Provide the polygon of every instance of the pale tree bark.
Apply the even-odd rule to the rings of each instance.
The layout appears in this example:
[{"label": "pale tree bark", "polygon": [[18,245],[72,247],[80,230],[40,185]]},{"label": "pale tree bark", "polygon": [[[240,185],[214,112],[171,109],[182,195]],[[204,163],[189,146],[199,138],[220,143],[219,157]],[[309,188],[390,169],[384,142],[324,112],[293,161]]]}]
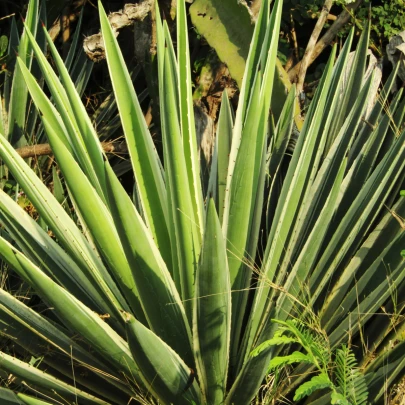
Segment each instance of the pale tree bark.
[{"label": "pale tree bark", "polygon": [[[305,62],[307,65],[305,68],[305,72],[318,56],[322,53],[325,48],[331,44],[342,27],[349,21],[352,16],[352,12],[359,7],[363,0],[356,0],[356,1],[347,5],[342,13],[338,17],[328,30],[314,46],[307,59]],[[289,77],[292,82],[297,82],[299,74],[301,69],[302,61],[299,61],[288,73]]]},{"label": "pale tree bark", "polygon": [[312,55],[316,44],[327,19],[328,15],[333,4],[333,0],[326,0],[323,6],[317,22],[309,40],[303,58],[302,58],[298,75],[297,86],[297,96],[302,92],[305,78],[307,70],[309,66]]}]

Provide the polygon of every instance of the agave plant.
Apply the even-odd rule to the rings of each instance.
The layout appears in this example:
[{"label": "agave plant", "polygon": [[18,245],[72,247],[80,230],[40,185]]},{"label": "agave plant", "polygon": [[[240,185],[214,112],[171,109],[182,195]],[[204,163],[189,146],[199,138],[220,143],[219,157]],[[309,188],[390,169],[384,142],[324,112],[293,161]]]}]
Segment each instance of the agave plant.
[{"label": "agave plant", "polygon": [[[156,151],[127,68],[101,3],[99,9],[108,67],[135,178],[133,199],[128,195],[111,167],[79,94],[45,28],[43,32],[58,72],[54,71],[27,25],[24,29],[52,97],[47,97],[20,56],[17,62],[41,120],[66,185],[67,195],[78,218],[74,220],[4,136],[0,138],[0,156],[50,231],[45,230],[4,192],[0,192],[0,220],[5,229],[0,240],[0,256],[36,293],[31,303],[0,288],[0,316],[3,334],[13,341],[0,354],[0,369],[4,370],[8,388],[0,390],[1,399],[20,404],[127,404],[131,399],[143,403],[158,401],[165,404],[249,404],[258,393],[272,358],[278,356],[280,346],[268,345],[258,353],[253,350],[276,335],[278,326],[291,318],[317,312],[331,348],[347,342],[365,342],[366,348],[356,353],[373,402],[377,402],[384,396],[384,389],[403,374],[402,295],[405,266],[400,254],[404,234],[400,221],[405,205],[399,194],[405,175],[405,131],[400,131],[405,110],[400,91],[388,106],[387,99],[397,72],[392,73],[368,116],[363,115],[371,94],[372,75],[364,79],[368,44],[368,31],[363,32],[350,72],[345,70],[353,38],[352,31],[336,61],[334,48],[316,93],[306,113],[304,123],[291,157],[287,153],[296,112],[293,86],[276,123],[270,117],[282,2],[275,1],[270,15],[270,0],[264,0],[254,31],[235,116],[224,93],[218,125],[207,194],[202,191],[192,99],[185,2],[177,1],[177,51],[166,24],[156,10],[158,72],[163,158]],[[312,365],[302,364],[292,371],[292,378],[279,384],[272,400],[279,398],[304,381]],[[37,3],[31,0],[30,11],[36,14]],[[331,397],[310,400],[326,404]],[[373,316],[384,308],[386,316]]]}]

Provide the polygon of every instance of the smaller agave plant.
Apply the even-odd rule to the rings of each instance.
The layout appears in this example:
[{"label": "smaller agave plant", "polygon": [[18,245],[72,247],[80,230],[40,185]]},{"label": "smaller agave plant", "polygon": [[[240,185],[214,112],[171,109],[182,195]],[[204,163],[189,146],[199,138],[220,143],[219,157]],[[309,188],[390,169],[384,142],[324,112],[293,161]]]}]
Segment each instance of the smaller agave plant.
[{"label": "smaller agave plant", "polygon": [[[37,211],[40,220],[36,221],[6,193],[0,190],[0,220],[5,229],[0,240],[0,256],[30,287],[47,311],[40,311],[2,288],[0,292],[0,317],[3,332],[19,349],[0,351],[0,367],[8,376],[7,388],[0,389],[0,398],[18,404],[126,404],[130,402],[196,405],[248,405],[258,393],[273,359],[288,357],[289,346],[268,343],[284,334],[279,325],[295,325],[291,320],[315,310],[331,350],[342,346],[338,359],[356,365],[355,355],[344,348],[349,336],[357,343],[367,331],[368,351],[355,353],[363,375],[361,404],[367,396],[377,403],[384,395],[384,389],[403,374],[402,304],[399,299],[404,289],[405,264],[400,254],[405,235],[397,219],[405,214],[405,202],[397,197],[405,179],[405,131],[400,131],[405,110],[401,91],[394,96],[389,108],[386,102],[397,72],[392,73],[368,116],[364,115],[370,99],[375,100],[371,87],[373,75],[365,76],[369,28],[363,31],[351,68],[346,69],[354,33],[350,34],[335,64],[335,47],[310,107],[291,157],[287,152],[295,117],[295,91],[293,86],[279,117],[269,119],[275,75],[282,1],[275,1],[270,15],[270,0],[263,0],[252,40],[235,116],[224,93],[207,191],[203,193],[193,109],[185,1],[177,1],[177,48],[176,52],[167,26],[156,9],[157,59],[163,158],[157,154],[130,76],[103,7],[99,1],[101,28],[113,88],[135,178],[133,199],[127,194],[102,148],[99,137],[62,60],[46,31],[42,30],[58,73],[54,71],[29,28],[38,20],[38,0],[31,0],[24,32],[45,80],[51,97],[47,97],[21,56],[17,66],[38,111],[65,185],[66,197],[76,213],[71,215],[6,139],[0,136],[0,157]],[[316,355],[289,372],[291,378],[279,381],[271,401],[279,400],[304,381],[317,359]],[[350,367],[343,368],[339,382],[328,376],[334,400],[351,402],[345,390]],[[372,316],[383,306],[397,315],[397,319]],[[331,399],[330,393],[320,398],[311,395],[309,403],[328,404]],[[27,352],[34,358],[26,362]]]}]

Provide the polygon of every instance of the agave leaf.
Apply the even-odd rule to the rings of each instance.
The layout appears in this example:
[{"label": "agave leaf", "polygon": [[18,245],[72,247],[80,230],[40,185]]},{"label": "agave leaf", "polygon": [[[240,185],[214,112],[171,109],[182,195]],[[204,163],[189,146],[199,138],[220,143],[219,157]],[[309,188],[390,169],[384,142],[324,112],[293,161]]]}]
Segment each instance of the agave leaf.
[{"label": "agave leaf", "polygon": [[193,107],[191,73],[187,21],[185,5],[185,1],[177,1],[177,44],[178,66],[179,100],[179,108],[184,152],[191,197],[192,195],[193,210],[195,213],[197,222],[201,233],[203,232],[204,216],[204,211],[200,172],[200,168],[197,151],[198,149]]},{"label": "agave leaf", "polygon": [[[145,320],[140,302],[139,293],[136,287],[131,270],[126,259],[118,234],[109,211],[73,157],[57,137],[51,137],[50,140],[51,145],[69,188],[69,191],[72,196],[83,219],[108,265],[110,270],[119,284],[129,305],[139,319]],[[48,133],[52,133],[53,129],[45,127]]]},{"label": "agave leaf", "polygon": [[349,158],[349,166],[350,168],[354,160],[359,155],[362,148],[369,138],[372,132],[374,132],[374,128],[377,124],[383,110],[387,108],[388,97],[389,97],[392,88],[397,79],[397,75],[399,67],[399,63],[393,71],[392,71],[383,88],[370,114],[367,118],[367,122],[364,122],[363,127],[358,136],[353,146],[350,151]]},{"label": "agave leaf", "polygon": [[89,278],[94,280],[96,285],[109,304],[112,312],[118,315],[120,310],[128,308],[128,306],[102,262],[83,235],[66,212],[55,199],[53,195],[12,147],[4,138],[0,136],[0,155],[7,166],[13,174],[18,183],[21,185],[41,216],[47,223],[53,231],[62,245],[72,257],[73,259]]},{"label": "agave leaf", "polygon": [[[170,214],[171,220],[174,225],[174,243],[176,247],[179,267],[178,271],[179,275],[174,277],[180,281],[181,289],[181,299],[190,300],[194,295],[194,282],[195,268],[199,257],[201,241],[201,231],[198,227],[198,214],[194,211],[187,173],[187,167],[183,147],[179,117],[177,82],[177,65],[171,50],[171,41],[166,34],[164,48],[158,48],[158,59],[163,58],[159,65],[159,69],[164,69],[160,72],[163,82],[161,90],[161,104],[160,102],[165,166],[168,194],[171,209]],[[192,314],[192,308],[191,301],[185,301],[185,307],[188,318],[191,324]],[[160,46],[160,40],[157,45]]]},{"label": "agave leaf", "polygon": [[43,401],[37,398],[32,397],[18,392],[17,397],[21,402],[18,402],[18,404],[35,405],[51,405],[51,403],[46,401]]},{"label": "agave leaf", "polygon": [[[405,130],[389,152],[379,164],[360,191],[329,243],[317,266],[311,279],[311,286],[317,280],[318,275],[322,274],[322,278],[316,282],[316,288],[313,294],[313,299],[317,298],[324,287],[329,282],[331,275],[338,264],[342,262],[347,263],[348,257],[354,254],[355,249],[357,249],[362,236],[367,230],[381,208],[386,197],[395,184],[395,180],[402,171],[405,165]],[[333,266],[329,265],[333,262]]]},{"label": "agave leaf", "polygon": [[[15,65],[16,57],[15,51],[17,50],[20,40],[19,34],[14,16],[13,16],[11,20],[11,26],[9,36],[8,50],[7,57],[9,58],[8,67],[10,71],[15,69]],[[13,77],[8,75],[4,75],[4,86],[2,94],[4,98],[4,103],[5,111],[8,113],[11,107],[10,102]],[[5,130],[4,134],[7,135],[8,127],[8,119],[5,123]]]},{"label": "agave leaf", "polygon": [[138,381],[140,381],[140,373],[138,368],[133,361],[127,344],[124,339],[115,332],[107,323],[102,320],[100,316],[88,308],[76,298],[53,281],[23,255],[2,238],[0,238],[0,253],[3,259],[24,279],[30,284],[43,299],[51,305],[66,325],[86,339],[98,352],[102,357],[115,367],[116,370],[124,372]]},{"label": "agave leaf", "polygon": [[147,225],[157,244],[168,267],[172,268],[171,249],[168,228],[168,215],[167,198],[164,181],[159,165],[159,159],[151,137],[146,125],[130,76],[101,2],[99,2],[99,7],[101,26],[106,52],[106,57],[116,99],[129,151]]},{"label": "agave leaf", "polygon": [[74,400],[80,399],[80,403],[91,405],[95,404],[104,405],[108,405],[108,402],[102,400],[60,380],[51,375],[36,368],[18,359],[3,352],[0,352],[0,368],[1,368],[9,373],[21,378],[28,383],[46,390],[56,393],[58,397],[67,398]]},{"label": "agave leaf", "polygon": [[106,173],[108,197],[114,222],[121,239],[139,294],[140,301],[149,325],[156,335],[172,347],[188,364],[192,365],[191,334],[183,305],[180,300],[179,295],[163,260],[153,240],[131,201],[108,163],[106,161]]},{"label": "agave leaf", "polygon": [[305,121],[303,132],[299,138],[279,199],[284,204],[278,204],[275,214],[272,228],[269,237],[263,263],[262,274],[251,312],[251,316],[247,329],[250,335],[250,343],[247,347],[249,352],[255,336],[257,337],[267,320],[269,308],[265,309],[269,284],[273,282],[288,244],[297,218],[297,213],[300,209],[305,196],[308,192],[315,169],[314,162],[321,151],[323,132],[318,130],[323,112],[323,105],[331,79],[332,69],[332,57],[325,71],[322,82],[318,90],[319,103],[311,123]]},{"label": "agave leaf", "polygon": [[[73,147],[76,158],[101,196],[103,196],[103,173],[100,169],[100,164],[103,168],[102,150],[99,142],[86,111],[65,66],[45,28],[43,28],[49,46],[61,76],[58,77],[42,52],[31,33],[27,29],[27,34],[35,53],[36,59],[40,66],[56,105],[58,111],[60,112],[63,125],[66,129],[70,143]],[[36,87],[35,92],[41,92],[33,77],[28,77],[31,75],[25,68],[24,77],[30,89],[30,93],[33,93],[33,88]],[[45,95],[41,94],[41,98],[47,102]],[[51,119],[48,111],[47,118]],[[40,109],[40,104],[36,106]],[[57,115],[53,109],[53,114]]]},{"label": "agave leaf", "polygon": [[229,101],[226,91],[224,91],[222,97],[222,102],[218,121],[216,134],[218,178],[217,182],[218,192],[218,206],[219,218],[222,224],[226,187],[227,172],[229,161],[229,156],[231,148],[233,119]]},{"label": "agave leaf", "polygon": [[280,117],[271,140],[269,147],[267,159],[268,163],[266,168],[267,172],[268,180],[270,183],[270,188],[268,192],[266,215],[267,232],[269,232],[274,215],[280,190],[280,185],[282,184],[280,168],[285,156],[293,128],[294,105],[294,101],[296,98],[296,89],[294,85],[290,91],[286,101],[281,112]]},{"label": "agave leaf", "polygon": [[165,404],[170,404],[189,405],[193,403],[197,404],[201,404],[201,393],[195,378],[195,372],[186,365],[176,352],[172,349],[150,330],[145,327],[133,317],[129,313],[125,314],[126,320],[127,339],[135,362],[142,371],[142,377],[145,384],[151,392]]},{"label": "agave leaf", "polygon": [[227,372],[229,360],[229,355],[231,320],[231,302],[230,281],[227,262],[227,256],[221,228],[213,200],[209,201],[203,246],[197,271],[196,278],[194,309],[194,345],[197,361],[197,368],[201,386],[207,403],[222,403],[224,399],[227,379]]},{"label": "agave leaf", "polygon": [[22,72],[23,77],[28,87],[31,96],[36,106],[42,112],[42,120],[48,122],[50,126],[55,129],[55,133],[61,138],[67,148],[73,152],[73,148],[68,133],[64,124],[62,118],[57,110],[51,103],[42,90],[34,77],[24,65],[20,58],[18,58],[18,64]]},{"label": "agave leaf", "polygon": [[[342,189],[342,193],[334,220],[334,224],[340,222],[352,203],[356,194],[355,190],[362,188],[369,176],[375,168],[375,164],[378,158],[382,146],[385,142],[385,137],[402,93],[402,88],[395,96],[391,103],[390,107],[385,115],[381,118],[379,123],[375,125],[373,130],[366,131],[363,129],[360,133],[367,132],[367,138],[363,140],[363,144],[358,153],[356,159],[352,158],[352,164],[349,172],[345,179]],[[356,144],[350,149],[359,148],[357,137]]]},{"label": "agave leaf", "polygon": [[[23,146],[26,142],[23,136],[23,131],[25,123],[28,93],[27,87],[22,79],[22,73],[20,69],[20,65],[17,65],[14,70],[12,86],[10,96],[8,111],[8,131],[5,135],[16,147]],[[18,50],[22,63],[30,69],[32,61],[31,49],[26,30],[24,30],[19,43]],[[38,22],[38,16],[39,0],[31,0],[29,4],[25,21],[26,21],[26,25],[35,36]]]},{"label": "agave leaf", "polygon": [[311,186],[308,193],[303,200],[299,215],[303,220],[298,222],[294,230],[295,236],[291,238],[290,245],[287,249],[284,259],[284,263],[280,266],[279,279],[278,283],[283,279],[285,270],[289,267],[289,263],[294,261],[294,257],[301,247],[300,240],[302,245],[307,238],[307,235],[311,232],[328,195],[329,189],[341,167],[341,162],[344,160],[348,150],[353,141],[353,134],[355,134],[361,122],[361,118],[366,105],[372,81],[372,75],[364,86],[344,124],[336,137]]},{"label": "agave leaf", "polygon": [[345,81],[344,90],[334,115],[334,119],[331,126],[331,133],[333,134],[338,133],[358,95],[363,84],[364,75],[367,57],[368,47],[369,41],[370,23],[368,23],[363,31],[358,45],[355,54],[353,63],[349,71],[347,72],[348,76]]},{"label": "agave leaf", "polygon": [[72,40],[70,44],[69,50],[65,62],[64,60],[64,65],[68,71],[70,71],[76,52],[80,37],[83,18],[84,12],[84,7],[83,7],[76,24],[75,31]]},{"label": "agave leaf", "polygon": [[25,255],[42,268],[51,278],[59,283],[76,296],[81,296],[83,302],[95,310],[107,313],[110,311],[108,304],[98,290],[93,281],[85,276],[77,265],[72,259],[48,234],[32,217],[11,198],[4,191],[0,190],[0,216],[2,223],[16,242]]},{"label": "agave leaf", "polygon": [[[103,151],[97,135],[94,129],[85,107],[82,102],[80,94],[77,90],[76,85],[69,76],[68,69],[58,52],[52,40],[44,26],[44,31],[48,45],[60,75],[61,90],[65,88],[66,94],[66,107],[69,113],[69,118],[72,123],[77,129],[71,139],[78,138],[80,141],[80,148],[76,151],[81,160],[85,161],[88,159],[92,168],[88,175],[93,180],[94,172],[99,182],[93,182],[93,185],[96,189],[101,188],[100,197],[102,197],[105,192],[104,186],[105,182],[104,178]],[[42,59],[43,55],[36,54],[45,66],[46,60]]]},{"label": "agave leaf", "polygon": [[[17,332],[21,332],[17,339],[21,339],[21,334],[28,335],[30,339],[37,337],[40,345],[48,344],[55,348],[59,352],[73,359],[89,369],[97,372],[100,377],[130,394],[130,390],[125,387],[122,383],[118,382],[118,374],[113,374],[110,367],[84,349],[70,336],[68,331],[63,329],[45,318],[2,289],[0,289],[0,301],[1,319],[4,320],[5,313],[17,323],[20,324],[20,328],[15,328]],[[9,330],[6,332],[14,337],[14,332]],[[15,341],[20,344],[19,340]]]},{"label": "agave leaf", "polygon": [[18,398],[17,394],[16,394],[11,390],[7,388],[1,387],[0,388],[0,398],[3,404],[6,405],[24,405],[24,402]]},{"label": "agave leaf", "polygon": [[[300,306],[300,303],[295,300],[295,297],[300,297],[303,285],[315,263],[317,257],[334,211],[335,205],[346,168],[347,159],[343,159],[338,173],[332,189],[315,225],[297,259],[283,286],[284,291],[278,299],[276,306],[278,309],[276,317],[279,320],[285,320],[291,313],[292,309]],[[263,333],[262,339],[273,334],[267,331]],[[300,313],[303,308],[299,308],[295,310]]]},{"label": "agave leaf", "polygon": [[[133,394],[120,381],[119,377],[108,374],[108,370],[111,370],[111,366],[104,365],[104,369],[95,368],[94,361],[87,364],[78,362],[74,353],[77,347],[67,347],[67,352],[61,352],[58,347],[54,346],[51,341],[47,341],[32,331],[25,323],[9,310],[0,305],[0,315],[2,332],[6,334],[9,339],[13,339],[16,352],[23,352],[24,355],[31,354],[31,359],[30,364],[34,365],[42,370],[55,375],[55,370],[58,374],[57,378],[61,378],[70,385],[80,384],[82,390],[84,389],[93,395],[114,402],[114,403],[127,400]],[[74,372],[72,372],[72,363],[74,368]],[[68,359],[71,360],[69,365]],[[92,362],[93,366],[89,366]]]}]

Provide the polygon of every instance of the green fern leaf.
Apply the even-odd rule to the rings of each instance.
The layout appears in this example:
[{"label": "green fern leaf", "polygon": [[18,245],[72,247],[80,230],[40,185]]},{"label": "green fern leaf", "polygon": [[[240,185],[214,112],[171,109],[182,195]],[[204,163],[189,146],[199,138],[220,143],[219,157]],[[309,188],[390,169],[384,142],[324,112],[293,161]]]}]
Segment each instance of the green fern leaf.
[{"label": "green fern leaf", "polygon": [[291,354],[287,356],[280,356],[273,358],[270,362],[268,371],[270,372],[275,369],[279,367],[282,367],[286,365],[298,363],[306,363],[313,364],[311,357],[307,355],[297,351],[296,351]]},{"label": "green fern leaf", "polygon": [[331,396],[331,404],[334,405],[351,405],[349,401],[341,394],[339,393],[333,392]]},{"label": "green fern leaf", "polygon": [[289,337],[284,335],[282,336],[275,336],[271,339],[264,342],[258,346],[251,352],[251,356],[254,357],[258,356],[260,353],[266,349],[271,346],[287,344],[292,343],[297,343],[297,339],[293,337]]},{"label": "green fern leaf", "polygon": [[336,351],[336,359],[335,357],[336,369],[335,373],[336,377],[336,380],[339,390],[343,397],[347,399],[352,405],[363,405],[367,403],[368,393],[367,387],[364,376],[357,367],[357,362],[352,350],[344,345]]},{"label": "green fern leaf", "polygon": [[294,401],[297,401],[311,394],[315,391],[321,389],[327,388],[331,388],[333,385],[329,378],[328,374],[322,373],[316,376],[315,376],[309,381],[301,385],[295,392]]}]

